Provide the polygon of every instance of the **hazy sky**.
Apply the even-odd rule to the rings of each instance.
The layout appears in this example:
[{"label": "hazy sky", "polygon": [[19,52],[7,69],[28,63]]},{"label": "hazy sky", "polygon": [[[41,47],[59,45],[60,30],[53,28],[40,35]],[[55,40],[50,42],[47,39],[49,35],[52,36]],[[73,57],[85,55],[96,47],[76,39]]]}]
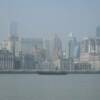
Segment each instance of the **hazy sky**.
[{"label": "hazy sky", "polygon": [[82,37],[82,36],[86,36],[87,33],[91,35],[95,34],[95,29],[97,25],[100,25],[100,0],[0,0],[0,40],[5,39],[7,35],[9,32],[9,24],[13,21],[17,22],[18,24],[18,34],[19,32],[20,36],[29,37],[50,37],[55,33],[57,33],[64,41],[67,39],[68,33],[73,32],[75,36]]}]

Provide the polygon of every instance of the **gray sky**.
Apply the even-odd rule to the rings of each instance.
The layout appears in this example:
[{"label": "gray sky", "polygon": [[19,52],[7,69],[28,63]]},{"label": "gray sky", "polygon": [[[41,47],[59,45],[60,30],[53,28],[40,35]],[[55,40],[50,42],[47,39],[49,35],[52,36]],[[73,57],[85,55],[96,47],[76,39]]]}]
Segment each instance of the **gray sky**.
[{"label": "gray sky", "polygon": [[95,27],[96,29],[97,25],[100,25],[100,0],[0,0],[0,40],[2,40],[6,38],[8,33],[9,33],[9,24],[13,21],[17,22],[18,24],[18,34],[19,32],[20,36],[29,37],[43,37],[47,38],[48,37],[52,37],[54,33],[58,34],[64,42],[66,42],[68,34],[68,33],[73,32],[75,36],[82,37],[82,36],[86,36],[88,32],[88,35],[92,35],[95,34]]}]

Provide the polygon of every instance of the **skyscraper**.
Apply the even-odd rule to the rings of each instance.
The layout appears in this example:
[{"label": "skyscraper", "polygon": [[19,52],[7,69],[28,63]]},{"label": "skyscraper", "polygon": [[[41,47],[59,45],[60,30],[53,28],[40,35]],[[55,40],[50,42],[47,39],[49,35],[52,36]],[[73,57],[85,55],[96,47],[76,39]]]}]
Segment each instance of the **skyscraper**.
[{"label": "skyscraper", "polygon": [[18,45],[18,38],[19,40],[18,36],[17,27],[18,29],[17,24],[16,22],[12,22],[10,25],[10,30],[8,36],[8,50],[14,54],[15,56],[16,54],[16,49],[18,52],[17,48],[18,49],[17,43]]},{"label": "skyscraper", "polygon": [[18,34],[18,24],[15,22],[11,22],[10,25],[9,29],[10,29],[9,31],[9,35],[12,36],[17,36]]},{"label": "skyscraper", "polygon": [[54,54],[53,52],[54,59],[61,59],[63,54],[62,49],[62,42],[60,38],[56,35],[55,34],[54,43],[53,50]]},{"label": "skyscraper", "polygon": [[99,38],[100,38],[100,26],[97,26],[96,31],[96,37]]},{"label": "skyscraper", "polygon": [[77,43],[77,41],[75,37],[74,38],[72,33],[70,33],[69,36],[68,46],[69,50],[68,49],[69,53],[69,58],[74,58],[75,54],[75,50]]},{"label": "skyscraper", "polygon": [[56,34],[53,41],[53,59],[52,57],[53,60],[54,68],[56,68],[56,70],[59,69],[61,69],[61,60],[63,56],[62,46],[62,42],[61,39],[56,35],[58,34]]}]

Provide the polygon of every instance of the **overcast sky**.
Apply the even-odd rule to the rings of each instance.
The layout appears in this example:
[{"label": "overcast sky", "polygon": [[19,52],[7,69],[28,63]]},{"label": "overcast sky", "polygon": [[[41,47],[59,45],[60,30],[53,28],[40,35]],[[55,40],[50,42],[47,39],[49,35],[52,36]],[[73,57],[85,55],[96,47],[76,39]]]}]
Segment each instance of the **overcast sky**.
[{"label": "overcast sky", "polygon": [[100,25],[100,0],[0,0],[0,40],[4,39],[6,38],[8,33],[9,33],[9,24],[14,21],[17,22],[18,26],[18,32],[20,36],[29,37],[52,37],[54,33],[58,34],[64,41],[65,43],[69,33],[72,32],[74,33],[74,36],[82,37],[83,36],[87,36],[87,34],[91,36],[91,35],[95,34],[95,27],[96,29],[97,25]]}]

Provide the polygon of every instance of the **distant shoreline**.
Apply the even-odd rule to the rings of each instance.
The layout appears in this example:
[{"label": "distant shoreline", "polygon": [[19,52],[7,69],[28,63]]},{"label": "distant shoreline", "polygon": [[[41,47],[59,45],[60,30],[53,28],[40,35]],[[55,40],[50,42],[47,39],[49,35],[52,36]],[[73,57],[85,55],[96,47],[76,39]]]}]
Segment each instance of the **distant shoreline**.
[{"label": "distant shoreline", "polygon": [[0,71],[0,74],[33,74],[46,75],[61,75],[74,74],[100,74],[100,71],[94,71],[88,72],[90,71],[86,72],[78,72],[80,71],[75,72],[61,71],[20,71],[16,70],[18,71]]}]

